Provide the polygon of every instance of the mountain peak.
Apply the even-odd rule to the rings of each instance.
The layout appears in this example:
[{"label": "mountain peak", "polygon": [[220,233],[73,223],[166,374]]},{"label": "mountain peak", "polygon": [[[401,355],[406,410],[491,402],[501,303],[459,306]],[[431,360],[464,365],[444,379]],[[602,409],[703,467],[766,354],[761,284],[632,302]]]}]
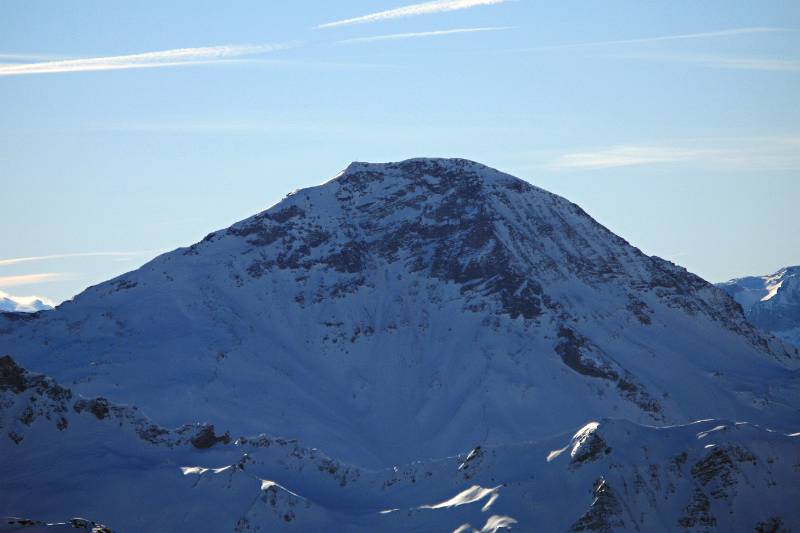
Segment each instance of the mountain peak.
[{"label": "mountain peak", "polygon": [[788,266],[783,268],[776,273],[776,276],[800,276],[800,265],[796,266]]},{"label": "mountain peak", "polygon": [[355,161],[352,162],[344,169],[343,174],[351,174],[364,171],[383,172],[389,172],[398,170],[407,172],[414,169],[423,169],[427,171],[437,172],[457,170],[462,171],[466,169],[486,170],[497,172],[498,171],[478,162],[461,158],[417,157],[394,162],[377,162]]},{"label": "mountain peak", "polygon": [[471,160],[460,158],[450,158],[420,157],[397,162],[377,163],[355,161],[349,164],[333,181],[344,182],[353,181],[397,179],[405,181],[413,181],[422,180],[426,178],[430,181],[439,178],[458,178],[464,181],[475,183],[493,183],[527,189],[534,188],[530,184],[520,179],[480,163]]},{"label": "mountain peak", "polygon": [[[193,408],[208,422],[242,434],[267,431],[298,437],[342,457],[377,466],[456,453],[464,443],[500,444],[552,435],[563,426],[608,416],[623,416],[642,423],[684,422],[703,415],[746,420],[765,401],[774,406],[765,422],[776,425],[794,413],[788,386],[777,378],[784,366],[797,366],[796,355],[750,326],[733,300],[690,272],[641,252],[592,219],[577,205],[482,164],[458,159],[413,159],[394,163],[355,163],[323,185],[300,190],[263,212],[207,236],[199,243],[162,255],[139,269],[94,287],[54,311],[24,322],[0,315],[0,339],[5,352],[59,380],[75,384],[76,394],[129,403],[159,414],[166,424],[182,424],[182,414]],[[767,376],[770,391],[757,390],[737,376]],[[733,393],[746,387],[747,397]]]},{"label": "mountain peak", "polygon": [[758,327],[771,332],[796,346],[800,346],[800,266],[787,266],[770,275],[742,277],[717,285],[740,304],[749,320]]}]

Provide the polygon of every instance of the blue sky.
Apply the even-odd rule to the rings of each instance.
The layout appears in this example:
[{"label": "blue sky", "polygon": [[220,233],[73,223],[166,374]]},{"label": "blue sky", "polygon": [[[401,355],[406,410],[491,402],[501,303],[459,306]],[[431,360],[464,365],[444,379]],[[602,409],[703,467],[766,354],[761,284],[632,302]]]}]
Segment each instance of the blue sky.
[{"label": "blue sky", "polygon": [[4,200],[0,216],[0,291],[21,295],[38,294],[60,302],[92,284],[136,267],[158,253],[187,244],[273,204],[291,190],[320,183],[352,161],[391,161],[418,156],[464,156],[504,170],[575,201],[602,223],[648,253],[671,259],[714,282],[748,274],[766,274],[788,264],[800,264],[800,104],[800,3],[793,1],[625,1],[445,0],[416,4],[411,0],[129,2],[8,0],[0,4],[0,178]]}]

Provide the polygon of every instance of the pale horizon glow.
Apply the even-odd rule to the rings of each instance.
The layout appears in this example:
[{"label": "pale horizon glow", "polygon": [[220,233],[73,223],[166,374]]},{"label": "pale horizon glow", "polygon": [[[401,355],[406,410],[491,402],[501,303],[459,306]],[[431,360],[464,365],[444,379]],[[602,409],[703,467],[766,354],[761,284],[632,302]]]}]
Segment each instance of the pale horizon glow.
[{"label": "pale horizon glow", "polygon": [[317,25],[315,29],[322,29],[357,24],[364,24],[399,18],[446,12],[472,8],[473,7],[498,4],[505,2],[507,0],[436,0],[428,2],[421,3],[373,13],[365,15]]}]

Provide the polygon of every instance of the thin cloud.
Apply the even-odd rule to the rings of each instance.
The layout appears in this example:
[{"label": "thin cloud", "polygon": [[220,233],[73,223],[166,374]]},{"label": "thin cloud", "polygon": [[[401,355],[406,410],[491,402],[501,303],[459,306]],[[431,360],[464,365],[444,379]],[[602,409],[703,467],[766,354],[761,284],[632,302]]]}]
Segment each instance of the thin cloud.
[{"label": "thin cloud", "polygon": [[0,61],[12,61],[16,62],[23,61],[46,61],[60,59],[59,56],[39,54],[15,53],[0,53]]},{"label": "thin cloud", "polygon": [[731,171],[744,170],[800,170],[800,137],[778,137],[715,139],[695,139],[669,144],[625,144],[564,153],[549,161],[544,167],[554,170],[595,170],[622,167],[673,164],[688,164]]},{"label": "thin cloud", "polygon": [[511,29],[514,27],[507,26],[505,27],[487,27],[465,28],[408,33],[403,33],[373,36],[348,39],[337,41],[337,44],[350,44],[379,41],[409,39],[412,38],[419,38],[450,35],[455,34],[481,32],[501,31]]},{"label": "thin cloud", "polygon": [[682,162],[699,159],[710,155],[708,151],[704,150],[665,146],[620,145],[595,150],[564,154],[552,161],[549,166],[556,169],[598,169],[651,164],[658,163],[669,163]]},{"label": "thin cloud", "polygon": [[624,56],[635,59],[689,63],[707,67],[722,69],[749,70],[780,72],[800,72],[800,60],[751,57],[745,57],[699,54],[637,54]]},{"label": "thin cloud", "polygon": [[[800,60],[776,58],[745,57],[687,53],[653,53],[647,52],[619,55],[614,56],[624,58],[655,61],[666,61],[692,63],[702,66],[724,69],[755,70],[779,72],[800,72]],[[778,33],[796,31],[791,29],[774,27],[746,27],[716,31],[627,39],[550,45],[509,50],[515,52],[533,52],[572,49],[610,47],[617,45],[641,44],[662,42],[732,37],[751,34]]]},{"label": "thin cloud", "polygon": [[514,50],[519,52],[528,51],[545,51],[575,48],[584,48],[601,47],[617,45],[638,44],[655,42],[705,39],[737,36],[750,34],[773,33],[792,31],[784,28],[768,27],[746,27],[744,28],[739,28],[715,31],[639,38],[601,41],[595,41],[576,43],[558,44],[524,48]]},{"label": "thin cloud", "polygon": [[231,45],[174,49],[126,55],[25,63],[0,66],[0,76],[8,76],[53,73],[97,71],[142,68],[151,68],[231,62],[239,61],[240,57],[257,55],[288,48],[293,45],[277,43],[279,44]]},{"label": "thin cloud", "polygon": [[72,253],[46,255],[0,259],[0,266],[7,266],[21,263],[42,261],[59,259],[85,257],[106,257],[125,258],[160,253],[157,251],[139,251],[137,252],[94,252]]},{"label": "thin cloud", "polygon": [[357,24],[362,24],[371,23],[399,18],[446,12],[465,9],[480,6],[504,3],[507,0],[436,0],[428,2],[420,3],[352,18],[327,23],[316,26],[315,29],[322,29]]},{"label": "thin cloud", "polygon": [[32,274],[9,276],[0,276],[0,287],[8,287],[13,286],[26,285],[65,280],[70,278],[70,274],[63,272],[57,272],[55,273],[48,273]]}]

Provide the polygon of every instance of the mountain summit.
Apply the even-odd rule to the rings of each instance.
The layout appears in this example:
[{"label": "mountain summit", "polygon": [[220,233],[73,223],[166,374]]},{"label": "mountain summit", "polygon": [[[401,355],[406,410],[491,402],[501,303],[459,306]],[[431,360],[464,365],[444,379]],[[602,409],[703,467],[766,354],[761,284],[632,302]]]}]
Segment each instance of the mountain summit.
[{"label": "mountain summit", "polygon": [[788,342],[800,347],[800,266],[785,267],[770,275],[764,276],[752,276],[732,280],[718,285],[735,299],[740,304],[751,323],[764,330],[769,331]]},{"label": "mountain summit", "polygon": [[727,294],[674,264],[644,254],[596,222],[575,204],[495,169],[463,159],[414,159],[388,164],[354,163],[324,185],[297,191],[270,209],[208,236],[199,243],[160,256],[138,270],[93,287],[39,319],[5,325],[0,346],[26,366],[73,385],[77,392],[133,404],[160,415],[162,424],[181,424],[187,411],[238,433],[266,432],[300,438],[349,461],[378,466],[455,453],[467,443],[499,444],[548,435],[593,417],[622,416],[638,422],[668,424],[715,416],[746,420],[761,412],[761,402],[774,403],[775,423],[797,413],[779,400],[784,366],[797,366],[797,351],[752,328]]},{"label": "mountain summit", "polygon": [[[697,435],[718,431],[713,424],[657,434],[641,426],[667,426],[712,418],[754,422],[785,434],[796,432],[800,417],[797,349],[750,325],[739,306],[727,293],[668,261],[646,255],[595,221],[575,204],[502,172],[463,159],[413,159],[392,164],[353,163],[324,185],[296,191],[271,208],[152,261],[137,270],[90,288],[51,312],[28,316],[0,315],[0,353],[8,353],[6,419],[21,413],[9,432],[10,467],[18,473],[46,442],[24,422],[43,417],[58,425],[49,438],[74,444],[69,427],[90,428],[116,452],[98,457],[99,466],[124,452],[161,472],[166,464],[186,465],[185,475],[204,475],[206,489],[250,487],[251,478],[207,478],[220,472],[237,473],[231,453],[257,456],[262,495],[294,518],[319,505],[339,516],[409,507],[419,493],[443,509],[484,500],[489,510],[505,477],[525,457],[525,484],[541,475],[546,460],[566,467],[603,457],[581,480],[600,504],[573,517],[577,532],[603,520],[647,528],[638,513],[622,516],[630,495],[619,492],[624,482],[634,486],[633,472],[618,472],[612,485],[601,484],[601,464],[668,462],[704,461],[709,452]],[[708,465],[745,462],[797,449],[792,438],[721,421],[728,444]],[[702,522],[713,509],[703,488],[684,489],[676,496],[682,503],[650,510],[659,521],[678,507]],[[497,529],[540,509],[520,502],[510,515],[491,516]],[[40,485],[60,486],[44,473],[33,479],[20,472],[18,479],[44,502]],[[329,472],[347,492],[342,492],[300,472]],[[23,403],[43,386],[48,405]],[[96,519],[131,524],[122,510]],[[422,513],[418,530],[442,529],[445,522],[427,522]],[[639,437],[655,446],[626,455]],[[66,469],[60,472],[93,482],[92,474]],[[492,531],[488,515],[468,518]],[[35,515],[38,508],[23,498],[14,501]],[[230,516],[254,517],[233,504]],[[485,485],[470,487],[473,469]],[[404,497],[397,500],[389,488],[396,483]],[[748,452],[751,440],[770,443]],[[170,469],[161,474],[166,484],[174,482]],[[115,473],[130,471],[115,458]]]}]

